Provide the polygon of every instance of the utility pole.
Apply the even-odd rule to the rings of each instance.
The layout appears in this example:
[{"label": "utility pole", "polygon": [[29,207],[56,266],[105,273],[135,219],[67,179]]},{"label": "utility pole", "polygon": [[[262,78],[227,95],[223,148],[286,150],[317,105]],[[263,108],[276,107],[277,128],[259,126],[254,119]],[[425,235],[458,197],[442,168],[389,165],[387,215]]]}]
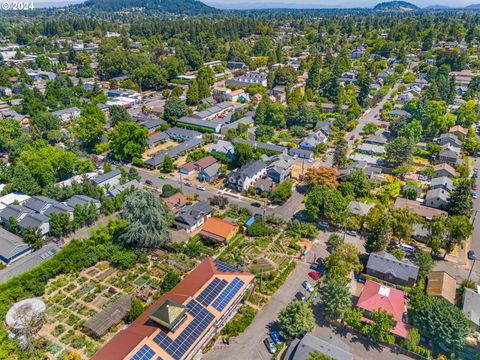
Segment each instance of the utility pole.
[{"label": "utility pole", "polygon": [[183,173],[179,172],[180,176],[180,182],[181,192],[183,195],[183,185],[182,174]]},{"label": "utility pole", "polygon": [[476,256],[474,259],[471,267],[469,273],[467,280],[470,280],[471,275],[476,261]]}]

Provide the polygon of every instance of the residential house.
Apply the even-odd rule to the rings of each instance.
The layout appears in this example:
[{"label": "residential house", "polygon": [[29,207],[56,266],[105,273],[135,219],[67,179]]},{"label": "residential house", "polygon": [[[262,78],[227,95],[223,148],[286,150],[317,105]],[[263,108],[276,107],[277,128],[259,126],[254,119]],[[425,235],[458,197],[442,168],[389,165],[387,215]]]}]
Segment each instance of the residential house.
[{"label": "residential house", "polygon": [[326,143],[328,140],[323,134],[321,131],[316,131],[318,132],[313,132],[308,135],[305,139],[305,140],[300,143],[300,147],[301,149],[312,150],[318,145],[321,143]]},{"label": "residential house", "polygon": [[58,214],[68,214],[70,219],[73,219],[74,211],[75,210],[71,207],[62,203],[60,203],[56,202],[47,208],[43,214],[49,217],[51,217],[53,213]]},{"label": "residential house", "polygon": [[243,74],[233,78],[234,79],[228,79],[224,82],[226,86],[231,85],[235,85],[239,87],[245,88],[252,84],[258,84],[264,87],[267,87],[268,78],[268,74],[264,72],[248,72],[250,73]]},{"label": "residential house", "polygon": [[478,288],[475,290],[465,287],[462,302],[462,310],[466,317],[470,322],[475,327],[477,332],[480,332],[480,291]]},{"label": "residential house", "polygon": [[167,123],[163,120],[161,119],[156,119],[145,117],[133,117],[133,120],[139,123],[141,127],[147,129],[149,135],[157,131],[162,125],[162,124]]},{"label": "residential house", "polygon": [[272,89],[272,93],[274,97],[277,101],[282,103],[286,102],[286,95],[287,91],[285,86],[276,86]]},{"label": "residential house", "polygon": [[249,100],[249,95],[242,89],[237,89],[239,90],[234,90],[226,94],[226,98],[228,101],[235,102],[248,102]]},{"label": "residential house", "polygon": [[397,100],[400,102],[404,103],[408,103],[410,101],[415,97],[413,93],[411,92],[405,92],[403,93],[402,93],[397,96]]},{"label": "residential house", "polygon": [[242,70],[247,69],[247,71],[249,67],[244,62],[234,61],[228,61],[227,64],[227,68],[231,70]]},{"label": "residential house", "polygon": [[358,161],[351,164],[345,169],[343,169],[339,170],[339,177],[342,178],[352,173],[353,171],[358,169],[363,171],[370,179],[371,180],[377,176],[381,175],[383,170],[379,167],[373,166],[368,163],[365,161]]},{"label": "residential house", "polygon": [[358,152],[373,155],[382,155],[386,153],[386,151],[385,146],[373,144],[365,143],[360,145],[356,148],[357,153]]},{"label": "residential house", "polygon": [[32,196],[32,197],[23,203],[25,207],[38,213],[44,213],[49,207],[55,203],[57,203],[57,201],[44,196]]},{"label": "residential house", "polygon": [[85,206],[90,204],[94,204],[97,209],[100,209],[101,205],[100,201],[98,200],[85,195],[74,195],[65,202],[66,205],[74,209],[76,205]]},{"label": "residential house", "polygon": [[198,178],[200,180],[198,181],[211,183],[218,179],[218,178],[220,174],[221,164],[218,162],[214,162],[214,163],[206,167],[200,169],[198,174]]},{"label": "residential house", "polygon": [[367,216],[370,211],[376,205],[373,203],[365,203],[357,201],[351,201],[348,206],[348,210],[352,215],[363,216]]},{"label": "residential house", "polygon": [[29,213],[33,213],[36,212],[32,210],[21,205],[17,205],[12,204],[8,205],[0,211],[0,218],[4,226],[8,228],[10,227],[10,219],[13,218],[17,220],[17,222],[18,222]]},{"label": "residential house", "polygon": [[364,143],[367,144],[379,145],[383,146],[387,144],[387,140],[384,136],[373,134],[372,134],[365,139]]},{"label": "residential house", "polygon": [[428,191],[425,196],[425,205],[435,208],[440,209],[446,209],[448,206],[450,195],[449,191],[445,190],[442,188],[437,188]]},{"label": "residential house", "polygon": [[158,145],[160,143],[168,141],[171,138],[164,132],[160,131],[156,131],[147,135],[148,139],[148,148],[151,149]]},{"label": "residential house", "polygon": [[442,216],[446,217],[448,216],[447,212],[442,210],[426,206],[424,206],[418,202],[414,200],[404,199],[406,198],[397,197],[394,206],[400,209],[408,209],[414,213],[430,221],[434,216]]},{"label": "residential house", "polygon": [[455,169],[450,165],[446,163],[442,163],[434,166],[435,177],[446,177],[453,178],[458,176],[458,175]]},{"label": "residential house", "polygon": [[464,138],[466,137],[468,133],[468,129],[463,127],[459,125],[455,125],[449,129],[449,133],[454,135],[458,138]]},{"label": "residential house", "polygon": [[305,149],[295,148],[291,148],[288,150],[288,154],[293,157],[296,158],[305,159],[309,160],[313,159],[313,155],[314,155],[313,151]]},{"label": "residential house", "polygon": [[264,194],[262,193],[271,194],[274,190],[276,185],[274,181],[269,178],[261,178],[256,181],[255,186],[255,191],[259,194]]},{"label": "residential house", "polygon": [[172,290],[164,294],[131,324],[127,327],[120,331],[94,355],[91,360],[146,359],[183,360],[196,358],[231,317],[235,312],[245,294],[252,286],[254,275],[248,273],[209,257],[183,278],[181,282]]},{"label": "residential house", "polygon": [[173,212],[176,213],[182,209],[187,203],[187,200],[183,194],[179,192],[179,193],[174,194],[169,197],[163,198],[163,200],[168,208]]},{"label": "residential house", "polygon": [[290,178],[293,166],[295,161],[291,156],[281,154],[274,157],[274,161],[268,165],[267,170],[267,176],[271,179],[278,184]]},{"label": "residential house", "polygon": [[7,264],[9,264],[14,261],[17,260],[33,251],[33,248],[22,240],[22,238],[10,232],[5,229],[0,227],[0,260]]},{"label": "residential house", "polygon": [[451,148],[446,148],[439,153],[439,157],[437,161],[437,163],[446,163],[453,166],[458,166],[461,164],[461,160],[460,155],[458,151],[455,151]]},{"label": "residential house", "polygon": [[195,139],[185,141],[176,146],[158,152],[151,158],[145,161],[145,164],[151,166],[156,167],[162,164],[166,156],[168,156],[173,159],[174,159],[203,144],[203,138],[193,138]]},{"label": "residential house", "polygon": [[371,280],[367,279],[357,303],[357,307],[366,311],[362,320],[368,322],[370,313],[376,310],[382,310],[392,315],[395,322],[391,333],[402,338],[407,338],[409,327],[404,321],[404,315],[406,312],[406,294],[398,289],[386,286]]},{"label": "residential house", "polygon": [[454,187],[453,182],[449,177],[444,176],[442,177],[437,177],[432,179],[430,183],[430,189],[443,189],[449,191],[449,192],[455,189],[455,185]]},{"label": "residential house", "polygon": [[258,179],[265,176],[267,171],[267,166],[263,161],[259,160],[251,160],[251,161],[239,169],[233,170],[227,177],[227,186],[231,187],[238,191],[242,191],[246,190],[255,183]]},{"label": "residential house", "polygon": [[448,145],[452,147],[461,148],[463,144],[463,143],[457,136],[452,133],[444,133],[446,134],[441,134],[439,138],[438,139],[438,143],[443,146]]},{"label": "residential house", "polygon": [[414,286],[418,276],[419,268],[408,260],[399,260],[388,252],[378,252],[376,253],[371,253],[369,257],[367,265],[365,269],[367,274],[396,285],[410,286]]},{"label": "residential house", "polygon": [[444,271],[433,271],[428,274],[427,291],[430,296],[441,297],[445,299],[451,303],[451,304],[455,305],[456,292],[456,288],[457,284],[455,279],[451,275]]},{"label": "residential house", "polygon": [[246,140],[242,138],[236,138],[232,141],[235,143],[241,143],[249,145],[255,148],[257,148],[271,152],[277,153],[281,154],[282,153],[284,154],[288,152],[288,148],[278,145],[267,143],[258,142],[250,140]]},{"label": "residential house", "polygon": [[427,240],[429,235],[429,231],[425,225],[426,224],[418,223],[414,223],[413,225],[412,223],[413,231],[412,238],[417,241],[424,243],[426,243]]},{"label": "residential house", "polygon": [[52,115],[59,117],[62,123],[67,123],[75,120],[80,117],[81,113],[80,109],[76,107],[72,107],[68,108],[52,112]]},{"label": "residential house", "polygon": [[229,241],[236,234],[238,230],[238,226],[226,220],[214,217],[209,217],[202,228],[200,235],[203,238],[214,242],[225,243]]},{"label": "residential house", "polygon": [[204,223],[206,219],[210,216],[212,209],[208,203],[204,201],[200,201],[192,205],[185,206],[178,212],[174,222],[174,225],[179,229],[184,229],[188,232],[191,232],[201,227]]},{"label": "residential house", "polygon": [[19,228],[21,233],[24,233],[27,228],[32,228],[38,230],[42,237],[46,236],[50,231],[50,218],[40,213],[27,213],[19,222]]},{"label": "residential house", "polygon": [[216,152],[225,154],[230,159],[232,159],[234,155],[234,147],[232,143],[228,141],[222,140],[220,140],[216,143],[211,144],[210,149],[209,147],[209,152]]},{"label": "residential house", "polygon": [[410,113],[404,110],[398,109],[394,109],[389,112],[389,115],[395,118],[408,118],[412,115]]},{"label": "residential house", "polygon": [[365,154],[355,153],[350,155],[350,159],[354,161],[355,162],[365,162],[371,165],[377,165],[381,163],[382,159],[379,157],[371,155]]},{"label": "residential house", "polygon": [[111,187],[107,190],[107,196],[113,197],[118,195],[125,191],[130,190],[139,190],[143,189],[143,185],[140,183],[135,179],[122,184],[118,184]]},{"label": "residential house", "polygon": [[317,337],[310,334],[307,334],[301,338],[296,338],[290,343],[283,359],[286,360],[306,360],[310,359],[312,353],[325,355],[325,359],[342,360],[353,360],[353,355],[350,351],[349,347],[336,336],[324,336]]},{"label": "residential house", "polygon": [[327,121],[318,121],[316,124],[315,128],[316,130],[321,132],[327,137],[331,136],[333,134],[332,123]]},{"label": "residential house", "polygon": [[186,141],[196,139],[200,139],[202,138],[202,134],[200,132],[193,130],[186,129],[175,126],[165,131],[166,134],[171,138],[178,139]]},{"label": "residential house", "polygon": [[115,167],[110,171],[105,173],[98,176],[91,180],[94,186],[111,187],[120,184],[121,176],[121,170]]}]

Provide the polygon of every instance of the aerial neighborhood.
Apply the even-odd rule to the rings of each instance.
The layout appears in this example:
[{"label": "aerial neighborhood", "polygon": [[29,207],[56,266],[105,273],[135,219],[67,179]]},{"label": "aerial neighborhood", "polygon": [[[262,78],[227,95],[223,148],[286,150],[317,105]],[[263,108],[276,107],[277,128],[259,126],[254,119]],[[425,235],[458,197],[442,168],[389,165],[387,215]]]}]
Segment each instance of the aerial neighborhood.
[{"label": "aerial neighborhood", "polygon": [[383,2],[371,8],[223,10],[196,0],[93,0],[43,9],[7,2],[0,15],[0,359],[188,360],[193,359],[224,360],[480,359],[480,218],[479,180],[480,122],[480,16],[478,5],[462,9],[424,8],[402,1]]}]

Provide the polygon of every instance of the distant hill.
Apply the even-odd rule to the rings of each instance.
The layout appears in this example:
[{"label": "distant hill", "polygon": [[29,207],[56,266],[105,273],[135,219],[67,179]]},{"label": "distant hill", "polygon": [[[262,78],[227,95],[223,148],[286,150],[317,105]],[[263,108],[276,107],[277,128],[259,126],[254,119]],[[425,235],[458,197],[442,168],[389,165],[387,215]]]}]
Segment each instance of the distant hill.
[{"label": "distant hill", "polygon": [[172,13],[187,14],[202,14],[216,12],[218,10],[203,3],[197,0],[88,0],[81,6],[94,8],[99,10],[112,11],[116,11],[128,8],[144,8],[149,10]]},{"label": "distant hill", "polygon": [[390,2],[385,2],[377,4],[373,9],[376,11],[405,11],[405,12],[419,9],[420,8],[411,3],[404,1],[392,1]]},{"label": "distant hill", "polygon": [[450,7],[449,6],[439,5],[431,5],[424,8],[425,9],[439,10],[446,9],[450,9]]},{"label": "distant hill", "polygon": [[470,5],[465,7],[465,9],[476,10],[480,10],[480,4],[472,4]]}]

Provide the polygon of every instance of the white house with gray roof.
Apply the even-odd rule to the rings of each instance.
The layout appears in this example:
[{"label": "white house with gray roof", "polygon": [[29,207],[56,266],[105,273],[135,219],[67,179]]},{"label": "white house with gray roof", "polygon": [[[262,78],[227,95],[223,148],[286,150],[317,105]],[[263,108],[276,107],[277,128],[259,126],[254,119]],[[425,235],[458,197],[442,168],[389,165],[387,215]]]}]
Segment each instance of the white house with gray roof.
[{"label": "white house with gray roof", "polygon": [[263,161],[259,160],[251,160],[251,161],[239,169],[233,170],[227,177],[227,186],[232,188],[240,192],[248,189],[249,187],[254,185],[255,181],[266,175],[267,171],[267,165]]},{"label": "white house with gray roof", "polygon": [[19,221],[19,228],[22,233],[28,228],[38,229],[42,237],[46,236],[50,230],[50,218],[42,214],[38,213],[29,213]]},{"label": "white house with gray roof", "polygon": [[121,171],[117,168],[112,168],[112,170],[106,173],[100,175],[91,180],[94,186],[114,186],[120,184],[121,176]]}]

